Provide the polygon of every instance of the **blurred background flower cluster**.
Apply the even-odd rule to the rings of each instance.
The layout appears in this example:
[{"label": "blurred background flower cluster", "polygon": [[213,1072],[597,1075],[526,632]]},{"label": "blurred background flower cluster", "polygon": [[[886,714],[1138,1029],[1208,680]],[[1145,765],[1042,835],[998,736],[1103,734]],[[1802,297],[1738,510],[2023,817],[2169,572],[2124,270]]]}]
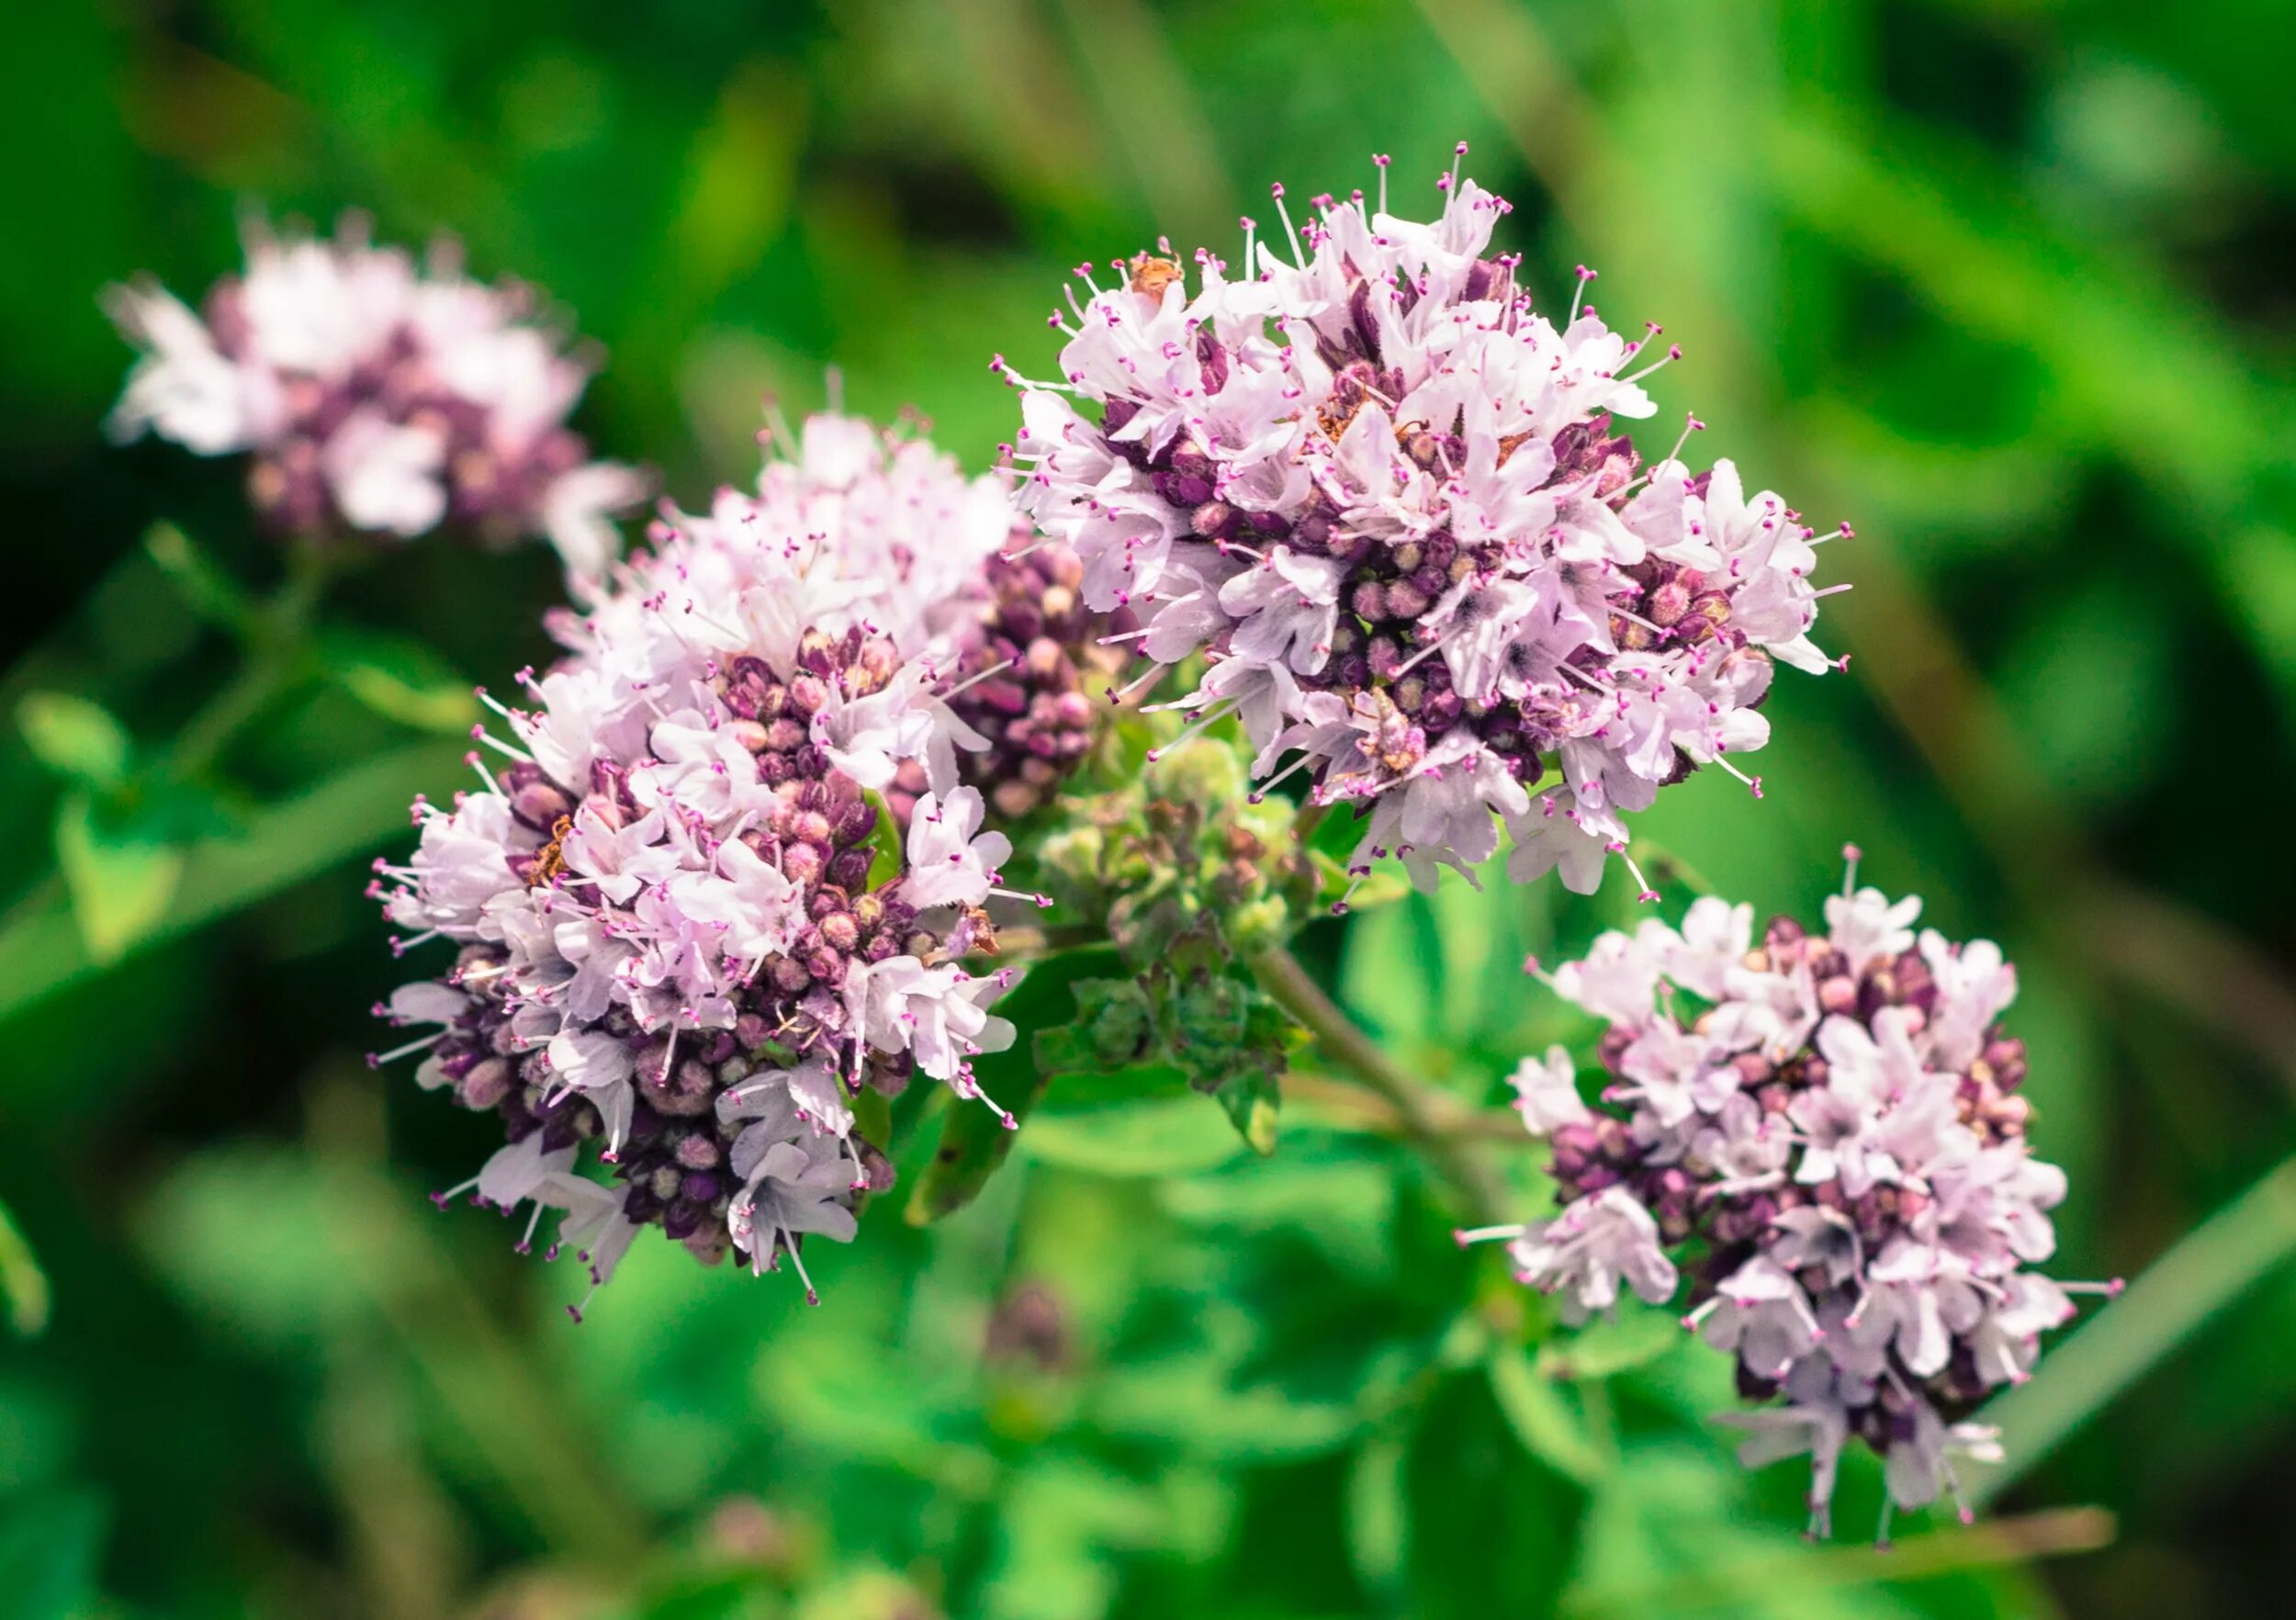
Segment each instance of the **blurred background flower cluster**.
[{"label": "blurred background flower cluster", "polygon": [[[2281,826],[2296,778],[2296,145],[2285,0],[843,0],[828,5],[113,0],[23,10],[0,73],[0,505],[11,525],[0,749],[0,1609],[30,1615],[932,1616],[2263,1614],[2288,1596],[2282,1517],[2296,1508],[2296,940]],[[372,857],[407,848],[406,802],[457,784],[477,683],[547,658],[553,558],[412,546],[342,584],[316,645],[287,635],[235,467],[100,435],[129,357],[96,293],[139,268],[190,292],[237,264],[242,210],[326,223],[355,205],[392,242],[458,235],[476,275],[531,280],[607,353],[576,422],[600,456],[648,463],[684,505],[755,477],[760,396],[816,409],[833,363],[856,411],[917,410],[975,468],[1018,427],[993,352],[1041,372],[1066,269],[1171,241],[1229,251],[1277,178],[1300,195],[1371,184],[1375,150],[1413,187],[1467,139],[1530,286],[1561,300],[1589,263],[1615,325],[1657,319],[1687,351],[1664,389],[1821,526],[1851,519],[1825,634],[1850,678],[1780,683],[1761,803],[1716,775],[1644,816],[1673,904],[1694,872],[1765,908],[1814,914],[1846,834],[1950,936],[1998,938],[2020,962],[2036,1142],[2071,1175],[2060,1272],[2134,1281],[1991,1411],[2012,1454],[1976,1530],[1908,1524],[1895,1552],[1799,1546],[1801,1469],[1742,1476],[1705,1414],[1728,1402],[1727,1368],[1653,1311],[1525,1351],[1544,1310],[1456,1250],[1444,1197],[1382,1116],[1307,1073],[1288,1089],[1278,1152],[1258,1159],[1209,1104],[1047,1102],[976,1203],[929,1228],[882,1199],[853,1249],[816,1252],[823,1309],[642,1244],[585,1323],[566,1321],[570,1272],[516,1260],[501,1221],[423,1203],[486,1147],[487,1127],[368,1071],[369,1006],[400,979],[360,892]],[[1600,895],[1458,884],[1314,925],[1300,948],[1360,1019],[1480,1126],[1521,1052],[1593,1033],[1515,973],[1632,916],[1618,873]],[[1857,1458],[1841,1522],[1868,1523],[1878,1471]],[[1491,1150],[1527,1201],[1535,1155]]]}]

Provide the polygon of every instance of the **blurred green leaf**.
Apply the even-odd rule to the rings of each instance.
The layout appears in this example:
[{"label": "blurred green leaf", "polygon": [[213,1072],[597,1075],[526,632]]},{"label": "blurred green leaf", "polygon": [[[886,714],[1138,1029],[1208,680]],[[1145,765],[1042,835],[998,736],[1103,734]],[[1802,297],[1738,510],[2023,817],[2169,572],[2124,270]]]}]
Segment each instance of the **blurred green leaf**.
[{"label": "blurred green leaf", "polygon": [[107,966],[162,929],[183,877],[187,861],[184,849],[111,827],[84,793],[68,796],[59,807],[55,834],[59,864],[70,894],[72,909],[90,962]]},{"label": "blurred green leaf", "polygon": [[1024,1134],[1023,1150],[1033,1161],[1113,1177],[1158,1177],[1200,1171],[1233,1160],[1244,1148],[1227,1119],[1199,1098],[1185,1097],[1111,1107],[1085,1112],[1038,1118]]},{"label": "blurred green leaf", "polygon": [[467,736],[479,713],[469,684],[440,656],[412,640],[364,631],[334,628],[322,631],[315,639],[315,651],[328,676],[375,714],[416,730],[453,736]]},{"label": "blurred green leaf", "polygon": [[1389,1164],[1342,1157],[1318,1157],[1312,1140],[1299,1140],[1271,1161],[1238,1160],[1211,1174],[1169,1182],[1156,1190],[1159,1206],[1195,1227],[1232,1229],[1243,1243],[1259,1243],[1278,1232],[1291,1233],[1323,1250],[1344,1274],[1367,1278],[1386,1277],[1393,1270],[1393,1226],[1398,1200],[1392,1171]]},{"label": "blurred green leaf", "polygon": [[[275,1345],[314,1347],[329,1333],[366,1320],[375,1306],[360,1267],[347,1264],[339,1247],[335,1218],[342,1190],[310,1164],[281,1153],[241,1152],[209,1154],[189,1162],[161,1184],[141,1212],[141,1232],[146,1248],[172,1282],[195,1302],[248,1341]],[[246,1219],[253,1208],[265,1211],[260,1221]]]},{"label": "blurred green leaf", "polygon": [[1265,1380],[1237,1387],[1232,1368],[1219,1357],[1200,1355],[1113,1371],[1101,1381],[1087,1401],[1086,1413],[1093,1425],[1121,1439],[1170,1443],[1198,1458],[1263,1462],[1322,1456],[1341,1446],[1362,1428],[1362,1418],[1352,1404],[1302,1400]]},{"label": "blurred green leaf", "polygon": [[841,1455],[861,1457],[905,1471],[985,1485],[988,1459],[967,1440],[962,1378],[951,1377],[954,1369],[938,1368],[929,1377],[911,1376],[894,1346],[861,1330],[859,1320],[812,1319],[780,1336],[772,1353],[760,1360],[756,1376],[761,1398],[777,1421]]},{"label": "blurred green leaf", "polygon": [[1162,1514],[1149,1491],[1100,1469],[1055,1457],[1038,1459],[1013,1481],[997,1555],[988,1577],[984,1602],[989,1613],[1017,1620],[1084,1620],[1104,1614],[1116,1587],[1116,1571],[1109,1566],[1108,1549],[1152,1543],[1157,1538]]},{"label": "blurred green leaf", "polygon": [[1346,1483],[1346,1547],[1356,1575],[1373,1594],[1390,1598],[1402,1589],[1406,1569],[1405,1558],[1408,1525],[1405,1478],[1406,1447],[1398,1438],[1373,1438],[1357,1448],[1349,1464]]},{"label": "blurred green leaf", "polygon": [[442,1230],[405,1188],[356,1164],[316,1153],[245,1146],[206,1153],[177,1166],[137,1212],[136,1236],[149,1261],[174,1288],[227,1333],[290,1358],[310,1358],[345,1337],[388,1333],[422,1375],[441,1438],[529,1524],[553,1537],[629,1553],[638,1536],[617,1480],[602,1471],[586,1447],[583,1428],[533,1376],[533,1364],[514,1353],[466,1277],[442,1250]]},{"label": "blurred green leaf", "polygon": [[1540,1374],[1519,1346],[1499,1345],[1491,1353],[1487,1367],[1492,1393],[1514,1434],[1529,1453],[1570,1479],[1587,1484],[1602,1478],[1607,1466],[1604,1457],[1554,1382]]},{"label": "blurred green leaf", "polygon": [[85,698],[64,692],[34,692],[20,699],[17,708],[18,724],[34,756],[57,775],[98,791],[116,788],[127,778],[134,748],[125,727],[103,707]]},{"label": "blurred green leaf", "polygon": [[1538,1347],[1536,1357],[1537,1373],[1554,1379],[1602,1378],[1638,1367],[1683,1345],[1690,1338],[1676,1317],[1668,1311],[1627,1300],[1622,1301],[1615,1317],[1596,1317],[1580,1329],[1569,1331]]},{"label": "blurred green leaf", "polygon": [[[129,943],[144,946],[170,939],[257,902],[352,856],[374,848],[406,826],[407,806],[419,786],[446,779],[459,762],[459,752],[446,755],[433,745],[379,756],[252,816],[240,832],[190,844],[172,903],[161,906]],[[17,913],[0,932],[0,1020],[5,1018],[110,963],[81,939],[73,906],[40,901]]]},{"label": "blurred green leaf", "polygon": [[1592,1503],[1579,1567],[1561,1607],[1565,1615],[1668,1613],[1715,1606],[1729,1613],[1799,1617],[1908,1616],[1916,1612],[1886,1591],[1844,1589],[1829,1581],[1805,1557],[1762,1557],[1796,1548],[1792,1532],[1750,1519],[1734,1510],[1746,1487],[1729,1460],[1715,1452],[1671,1441],[1639,1445],[1604,1476]]},{"label": "blurred green leaf", "polygon": [[50,1285],[30,1246],[5,1204],[0,1204],[0,1296],[6,1296],[11,1326],[19,1337],[38,1336],[48,1324],[51,1304]]},{"label": "blurred green leaf", "polygon": [[[1388,906],[1356,919],[1349,930],[1340,983],[1345,1002],[1397,1048],[1406,1051],[1427,1039],[1444,984],[1440,951],[1426,949],[1434,940],[1424,897],[1412,894],[1400,905]],[[1396,971],[1401,962],[1413,963],[1412,972]]]},{"label": "blurred green leaf", "polygon": [[162,521],[146,531],[143,545],[148,555],[197,617],[240,635],[245,635],[259,617],[259,609],[243,586],[174,524]]}]

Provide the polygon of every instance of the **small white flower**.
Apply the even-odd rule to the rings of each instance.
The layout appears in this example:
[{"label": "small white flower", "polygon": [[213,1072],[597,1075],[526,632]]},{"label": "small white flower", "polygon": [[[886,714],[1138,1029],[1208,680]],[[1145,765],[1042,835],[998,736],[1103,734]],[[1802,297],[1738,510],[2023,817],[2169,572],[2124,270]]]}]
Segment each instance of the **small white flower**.
[{"label": "small white flower", "polygon": [[996,880],[997,868],[1011,856],[1011,841],[1000,832],[978,832],[986,810],[979,792],[963,786],[942,797],[929,793],[916,802],[906,842],[908,871],[902,883],[903,897],[921,911],[946,905],[978,906],[985,900]]},{"label": "small white flower", "polygon": [[1622,1281],[1648,1303],[1663,1304],[1674,1295],[1678,1273],[1660,1245],[1657,1228],[1648,1209],[1623,1188],[1612,1187],[1570,1205],[1555,1220],[1529,1228],[1508,1246],[1523,1281],[1544,1291],[1563,1293],[1565,1321],[1575,1323],[1615,1307]]},{"label": "small white flower", "polygon": [[1516,1096],[1514,1105],[1532,1135],[1546,1136],[1560,1126],[1582,1122],[1592,1116],[1577,1090],[1575,1070],[1565,1048],[1559,1044],[1550,1047],[1544,1058],[1525,1057],[1509,1079]]}]

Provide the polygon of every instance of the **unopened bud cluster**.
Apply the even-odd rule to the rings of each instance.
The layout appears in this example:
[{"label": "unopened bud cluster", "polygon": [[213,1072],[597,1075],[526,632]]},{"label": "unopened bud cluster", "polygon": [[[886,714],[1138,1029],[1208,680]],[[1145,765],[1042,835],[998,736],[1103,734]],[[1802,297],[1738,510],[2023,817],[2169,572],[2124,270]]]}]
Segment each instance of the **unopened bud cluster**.
[{"label": "unopened bud cluster", "polygon": [[[1104,639],[1129,627],[1130,614],[1093,613],[1081,598],[1082,566],[1072,550],[1056,543],[1038,540],[1022,525],[1006,549],[985,559],[974,628],[962,636],[958,689],[950,706],[985,742],[958,761],[962,778],[985,792],[997,816],[1012,821],[1042,808],[1084,761],[1106,712],[1105,692],[1124,660]],[[887,796],[904,819],[923,780],[912,766]]]}]

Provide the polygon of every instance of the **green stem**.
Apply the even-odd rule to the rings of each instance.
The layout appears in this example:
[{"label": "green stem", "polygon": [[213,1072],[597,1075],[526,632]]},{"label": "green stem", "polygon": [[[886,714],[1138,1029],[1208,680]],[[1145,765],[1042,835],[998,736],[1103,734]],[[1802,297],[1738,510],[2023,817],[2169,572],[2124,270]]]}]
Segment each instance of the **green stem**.
[{"label": "green stem", "polygon": [[1456,1112],[1455,1099],[1428,1086],[1401,1068],[1328,996],[1288,950],[1277,948],[1255,955],[1249,965],[1263,989],[1313,1035],[1327,1055],[1362,1086],[1387,1102],[1394,1110],[1405,1138],[1445,1181],[1478,1224],[1494,1218],[1503,1208],[1498,1185],[1465,1142],[1443,1128],[1446,1114]]},{"label": "green stem", "polygon": [[179,780],[199,776],[210,769],[242,732],[304,676],[312,619],[332,567],[328,555],[316,545],[303,544],[289,552],[287,577],[277,591],[257,606],[243,626],[244,659],[235,676],[199,709],[178,733],[163,763],[163,771]]}]

